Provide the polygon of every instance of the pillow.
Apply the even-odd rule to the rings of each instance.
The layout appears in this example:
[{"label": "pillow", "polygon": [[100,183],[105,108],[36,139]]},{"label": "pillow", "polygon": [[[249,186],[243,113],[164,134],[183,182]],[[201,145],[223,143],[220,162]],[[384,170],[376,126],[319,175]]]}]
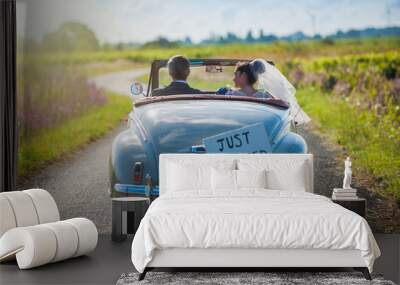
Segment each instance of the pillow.
[{"label": "pillow", "polygon": [[167,180],[167,187],[168,191],[175,191],[196,190],[200,189],[209,190],[211,189],[211,169],[223,169],[227,170],[235,168],[235,161],[231,160],[227,161],[223,161],[219,160],[214,162],[211,161],[211,165],[207,165],[207,160],[203,164],[197,163],[192,163],[189,161],[179,161],[169,162],[167,166],[168,167],[167,172],[168,175]]},{"label": "pillow", "polygon": [[212,168],[211,173],[212,190],[216,191],[227,190],[232,191],[241,189],[242,188],[267,188],[267,183],[266,170],[240,170],[218,169]]},{"label": "pillow", "polygon": [[278,190],[301,191],[306,192],[306,186],[307,184],[304,163],[296,165],[298,167],[294,167],[287,172],[274,169],[267,172],[267,176],[268,186],[269,189]]},{"label": "pillow", "polygon": [[237,188],[267,188],[267,171],[264,169],[260,170],[235,170],[236,174]]},{"label": "pillow", "polygon": [[211,171],[211,188],[212,190],[223,189],[231,191],[236,189],[236,170],[226,169],[222,169],[212,168]]},{"label": "pillow", "polygon": [[309,163],[305,160],[287,160],[280,158],[265,160],[260,159],[248,160],[238,160],[238,166],[239,170],[249,170],[266,169],[267,183],[267,188],[275,190],[304,191],[309,188],[309,170]]},{"label": "pillow", "polygon": [[207,184],[201,177],[204,177],[207,171],[207,167],[192,167],[174,163],[170,163],[168,171],[169,175],[168,176],[169,187],[168,188],[172,191],[182,191],[201,188],[206,188]]}]

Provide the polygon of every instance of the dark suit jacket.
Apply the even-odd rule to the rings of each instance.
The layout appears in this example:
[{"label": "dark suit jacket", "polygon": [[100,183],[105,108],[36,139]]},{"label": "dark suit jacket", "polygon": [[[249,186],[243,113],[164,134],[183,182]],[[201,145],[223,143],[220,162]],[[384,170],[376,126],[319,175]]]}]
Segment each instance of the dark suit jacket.
[{"label": "dark suit jacket", "polygon": [[188,94],[202,94],[203,92],[197,89],[191,88],[188,83],[180,82],[176,82],[174,81],[164,88],[158,88],[153,90],[152,92],[152,96],[162,96],[169,95]]}]

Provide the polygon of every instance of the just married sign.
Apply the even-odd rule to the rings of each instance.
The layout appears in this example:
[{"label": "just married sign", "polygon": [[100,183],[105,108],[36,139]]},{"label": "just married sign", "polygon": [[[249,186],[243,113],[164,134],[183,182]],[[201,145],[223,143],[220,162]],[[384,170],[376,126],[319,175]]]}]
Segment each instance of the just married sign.
[{"label": "just married sign", "polygon": [[257,123],[252,125],[251,125],[209,137],[203,139],[203,143],[205,147],[207,153],[271,153],[271,148],[268,137],[263,123]]}]

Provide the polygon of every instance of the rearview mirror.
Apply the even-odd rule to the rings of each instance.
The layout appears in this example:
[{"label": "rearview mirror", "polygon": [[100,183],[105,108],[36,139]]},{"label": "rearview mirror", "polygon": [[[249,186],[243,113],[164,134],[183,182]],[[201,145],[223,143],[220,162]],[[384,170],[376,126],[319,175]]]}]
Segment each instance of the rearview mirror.
[{"label": "rearview mirror", "polygon": [[138,82],[134,82],[131,86],[130,88],[131,94],[136,96],[137,95],[141,95],[143,92],[143,86],[142,84]]},{"label": "rearview mirror", "polygon": [[206,65],[206,72],[211,73],[217,73],[222,72],[222,66],[218,65]]}]

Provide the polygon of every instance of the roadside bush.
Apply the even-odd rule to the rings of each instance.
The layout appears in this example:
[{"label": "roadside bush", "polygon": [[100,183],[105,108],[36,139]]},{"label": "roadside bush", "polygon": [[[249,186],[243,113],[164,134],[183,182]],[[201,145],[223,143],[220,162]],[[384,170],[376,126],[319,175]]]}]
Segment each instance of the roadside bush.
[{"label": "roadside bush", "polygon": [[[398,114],[400,102],[400,80],[398,70],[400,70],[400,52],[396,51],[384,52],[386,53],[375,54],[353,55],[335,58],[323,57],[312,60],[295,60],[290,64],[285,64],[288,76],[291,81],[295,83],[296,87],[315,87],[320,88],[323,92],[344,98],[351,104],[362,110],[370,110],[378,116],[382,116],[390,112]],[[395,125],[400,124],[400,116],[395,116],[392,121]]]},{"label": "roadside bush", "polygon": [[332,75],[328,75],[328,77],[324,80],[323,81],[321,87],[324,91],[332,91],[337,82],[337,78],[336,77]]},{"label": "roadside bush", "polygon": [[24,76],[19,78],[17,101],[18,99],[18,116],[17,120],[19,129],[20,136],[28,137],[43,129],[53,127],[67,120],[83,113],[89,108],[95,106],[102,106],[107,102],[107,98],[102,91],[98,89],[95,85],[88,82],[86,77],[77,72],[61,65],[53,66],[25,65]]}]

